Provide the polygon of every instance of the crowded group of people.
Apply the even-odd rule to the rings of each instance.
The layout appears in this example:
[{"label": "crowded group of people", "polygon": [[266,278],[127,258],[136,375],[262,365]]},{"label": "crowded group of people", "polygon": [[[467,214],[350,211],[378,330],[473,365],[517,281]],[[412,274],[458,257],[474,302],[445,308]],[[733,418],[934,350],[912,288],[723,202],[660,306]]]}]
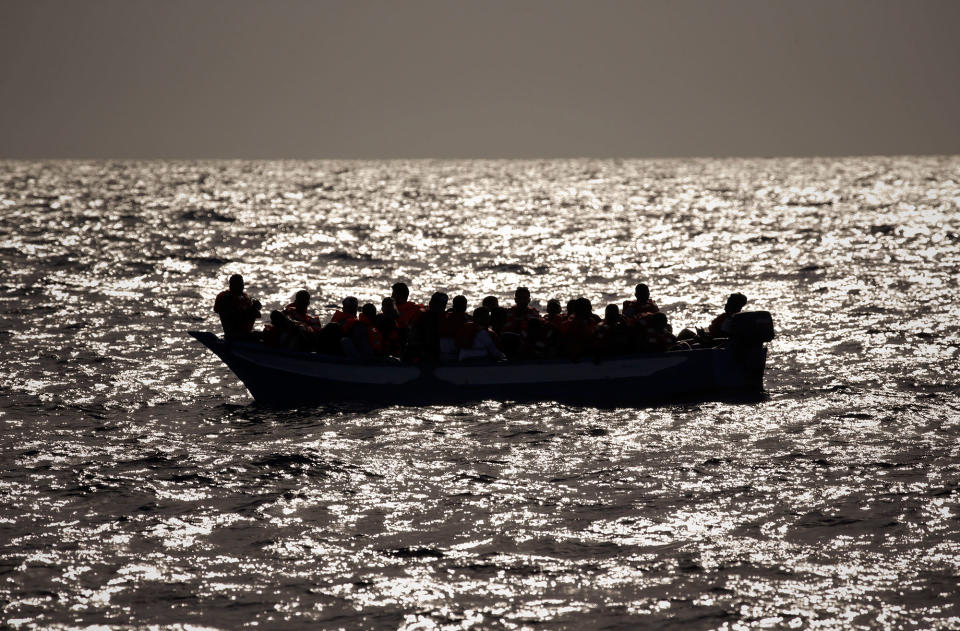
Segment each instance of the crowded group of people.
[{"label": "crowded group of people", "polygon": [[327,323],[310,310],[311,295],[305,289],[297,292],[292,303],[270,313],[270,322],[262,332],[254,330],[263,305],[245,294],[243,278],[238,274],[231,276],[228,290],[218,294],[214,308],[220,317],[227,340],[259,340],[270,346],[358,358],[386,357],[411,362],[466,361],[473,359],[513,359],[602,357],[667,350],[712,344],[716,339],[729,336],[733,315],[741,311],[748,299],[740,293],[729,295],[724,310],[705,331],[685,329],[675,336],[667,318],[651,298],[648,286],[642,283],[635,286],[635,299],[606,306],[602,317],[594,313],[590,300],[581,297],[567,301],[565,308],[556,298],[547,301],[545,314],[532,307],[529,289],[517,287],[512,307],[501,307],[496,296],[484,297],[480,306],[470,312],[467,297],[458,294],[451,301],[446,293],[436,291],[425,306],[410,300],[409,288],[403,282],[394,283],[390,296],[382,299],[379,309],[372,302],[361,305],[356,297],[348,296]]}]

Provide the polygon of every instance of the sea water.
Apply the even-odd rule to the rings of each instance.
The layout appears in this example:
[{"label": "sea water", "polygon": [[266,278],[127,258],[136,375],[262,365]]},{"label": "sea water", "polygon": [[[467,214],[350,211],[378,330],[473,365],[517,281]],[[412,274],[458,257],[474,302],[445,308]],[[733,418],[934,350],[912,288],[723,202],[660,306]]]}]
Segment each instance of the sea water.
[{"label": "sea water", "polygon": [[[10,628],[346,628],[458,629],[591,628],[960,628],[960,305],[960,157],[875,157],[848,159],[284,162],[3,162],[0,170],[0,618]],[[515,287],[527,286],[541,311],[549,298],[588,297],[596,310],[631,297],[634,284],[645,281],[675,329],[706,325],[734,290],[748,295],[748,309],[771,311],[778,333],[770,346],[765,395],[760,401],[706,401],[619,408],[489,401],[460,406],[370,408],[357,403],[279,410],[256,405],[234,375],[185,331],[219,329],[212,301],[237,271],[269,312],[306,288],[325,319],[347,294],[377,304],[396,280],[406,281],[419,302],[438,290],[467,296],[471,309],[488,293],[509,306]]]}]

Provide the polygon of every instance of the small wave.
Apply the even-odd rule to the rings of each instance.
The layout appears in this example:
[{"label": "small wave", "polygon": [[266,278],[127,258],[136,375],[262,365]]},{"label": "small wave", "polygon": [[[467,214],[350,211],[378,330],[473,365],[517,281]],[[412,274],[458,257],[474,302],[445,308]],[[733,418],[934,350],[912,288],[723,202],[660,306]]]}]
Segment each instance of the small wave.
[{"label": "small wave", "polygon": [[518,264],[513,264],[504,263],[500,264],[490,264],[477,267],[479,271],[489,271],[501,273],[513,273],[521,275],[544,275],[549,272],[549,268],[545,266],[539,266],[531,268]]},{"label": "small wave", "polygon": [[236,218],[232,216],[220,213],[214,210],[192,209],[181,213],[180,218],[184,220],[193,221],[231,222],[235,222]]},{"label": "small wave", "polygon": [[381,259],[376,258],[371,255],[363,253],[352,253],[341,250],[337,250],[332,252],[321,254],[322,258],[330,260],[352,262],[363,262],[367,263],[374,262],[381,262]]},{"label": "small wave", "polygon": [[193,256],[189,256],[185,259],[202,266],[221,266],[230,262],[230,259],[219,257]]},{"label": "small wave", "polygon": [[400,558],[443,558],[445,555],[440,551],[435,549],[419,546],[413,546],[409,547],[400,547],[383,551],[388,555]]}]

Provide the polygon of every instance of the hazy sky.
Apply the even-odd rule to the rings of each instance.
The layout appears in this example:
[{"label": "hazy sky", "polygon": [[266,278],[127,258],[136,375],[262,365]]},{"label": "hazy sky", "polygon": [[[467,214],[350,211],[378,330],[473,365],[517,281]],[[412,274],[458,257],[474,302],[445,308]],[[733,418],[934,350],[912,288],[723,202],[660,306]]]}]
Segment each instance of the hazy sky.
[{"label": "hazy sky", "polygon": [[960,1],[855,0],[803,1],[590,1],[492,0],[297,2],[271,1],[0,0],[0,158],[92,157],[323,158],[460,157],[619,157],[897,154],[960,153]]}]

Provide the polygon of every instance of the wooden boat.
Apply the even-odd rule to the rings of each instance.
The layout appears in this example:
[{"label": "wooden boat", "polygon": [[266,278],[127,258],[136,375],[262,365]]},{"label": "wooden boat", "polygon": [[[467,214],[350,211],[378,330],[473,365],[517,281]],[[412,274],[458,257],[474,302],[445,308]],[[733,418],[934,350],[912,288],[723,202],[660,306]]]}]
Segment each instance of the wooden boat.
[{"label": "wooden boat", "polygon": [[772,321],[764,323],[764,331],[758,333],[755,326],[741,327],[749,331],[716,347],[581,360],[557,359],[497,362],[488,360],[417,365],[380,359],[362,360],[275,348],[256,342],[226,341],[211,332],[188,332],[215,354],[235,373],[257,402],[285,406],[308,403],[353,402],[382,403],[437,403],[487,399],[530,400],[557,400],[603,405],[660,400],[684,395],[762,391],[767,352],[765,342],[772,338]]}]

